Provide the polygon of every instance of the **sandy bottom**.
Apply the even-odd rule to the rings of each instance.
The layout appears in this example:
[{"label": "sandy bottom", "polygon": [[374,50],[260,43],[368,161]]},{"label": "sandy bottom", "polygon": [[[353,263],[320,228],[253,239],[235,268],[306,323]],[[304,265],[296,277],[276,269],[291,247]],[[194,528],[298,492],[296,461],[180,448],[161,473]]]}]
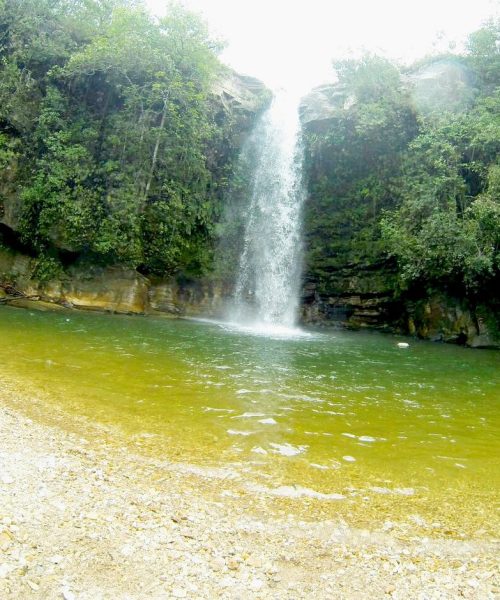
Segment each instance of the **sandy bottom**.
[{"label": "sandy bottom", "polygon": [[[298,498],[288,504],[253,493],[240,494],[232,484],[230,474],[222,470],[202,470],[183,464],[158,461],[135,452],[133,446],[101,427],[60,414],[44,419],[44,406],[35,398],[23,398],[0,380],[0,599],[28,598],[77,600],[167,598],[231,599],[364,598],[432,599],[437,598],[496,598],[500,592],[499,545],[492,539],[456,540],[416,534],[401,524],[388,522],[379,530],[356,529],[339,520],[322,520],[317,509],[307,518],[303,503],[321,504],[321,500]],[[293,510],[300,502],[303,510]]]}]

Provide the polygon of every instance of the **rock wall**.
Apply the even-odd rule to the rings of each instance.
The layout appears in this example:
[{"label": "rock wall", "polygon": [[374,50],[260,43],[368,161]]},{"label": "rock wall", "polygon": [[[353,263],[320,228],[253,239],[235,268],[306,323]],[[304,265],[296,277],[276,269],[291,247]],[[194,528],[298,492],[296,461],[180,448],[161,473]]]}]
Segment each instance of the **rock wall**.
[{"label": "rock wall", "polygon": [[393,294],[359,293],[322,296],[316,292],[314,284],[304,287],[301,318],[305,324],[338,327],[354,330],[367,329],[401,334],[432,341],[450,343],[476,348],[500,348],[500,336],[486,311],[470,306],[462,299],[441,294],[437,294],[416,300],[396,299]]},{"label": "rock wall", "polygon": [[[420,338],[479,347],[500,346],[494,323],[495,306],[473,306],[464,299],[414,288],[406,297],[398,284],[397,265],[389,259],[380,238],[380,220],[385,212],[393,209],[393,195],[389,189],[377,197],[377,181],[389,181],[398,174],[399,157],[417,132],[417,116],[430,114],[437,110],[461,112],[473,101],[476,93],[474,73],[458,59],[447,58],[428,61],[403,77],[402,88],[405,98],[398,112],[388,111],[380,126],[375,119],[361,137],[351,133],[364,126],[363,100],[357,97],[353,88],[341,83],[326,84],[316,88],[303,98],[299,109],[306,140],[306,167],[309,189],[305,210],[304,234],[306,251],[305,272],[306,281],[302,301],[302,318],[305,323],[337,326],[354,329],[367,328],[413,335]],[[395,123],[390,120],[393,113],[397,115]]]},{"label": "rock wall", "polygon": [[160,280],[151,282],[148,295],[149,312],[167,313],[180,316],[192,316],[218,318],[223,316],[227,299],[232,291],[226,282],[216,280],[204,279],[195,281],[175,278],[167,281]]},{"label": "rock wall", "polygon": [[39,281],[33,275],[36,269],[37,259],[6,250],[0,250],[0,279],[1,301],[16,305],[28,298],[76,309],[126,314],[148,314],[161,313],[178,316],[199,316],[216,317],[221,316],[224,308],[224,300],[229,294],[229,290],[221,282],[205,280],[195,281],[178,280],[174,278],[166,280],[151,280],[133,270],[117,267],[71,267],[62,278],[46,282]]},{"label": "rock wall", "polygon": [[244,137],[255,121],[255,117],[268,105],[272,97],[272,93],[261,81],[256,78],[239,74],[227,68],[214,84],[212,92],[215,104],[218,111],[216,115],[216,121],[219,125],[224,121],[230,121],[233,134],[233,144],[238,147],[242,145]]},{"label": "rock wall", "polygon": [[406,331],[410,334],[424,339],[465,345],[476,348],[500,347],[500,340],[492,324],[488,322],[487,313],[482,311],[480,307],[471,307],[462,299],[439,293],[417,301],[409,301],[405,303],[406,323]]},{"label": "rock wall", "polygon": [[[25,307],[27,298],[68,308],[124,314],[162,314],[172,316],[197,316],[221,318],[232,288],[227,282],[217,280],[149,279],[135,271],[116,267],[71,267],[63,278],[43,283],[33,277],[37,260],[18,253],[0,249],[0,302]],[[358,285],[364,292],[350,291],[347,285],[342,294],[322,295],[314,283],[306,283],[303,290],[301,320],[305,324],[345,327],[351,329],[367,328],[412,335],[424,339],[461,344],[476,348],[500,346],[492,328],[477,309],[466,306],[462,300],[441,294],[418,300],[395,300],[391,294],[376,285],[378,279],[367,276],[360,287],[354,279],[349,282],[354,291]]]},{"label": "rock wall", "polygon": [[396,329],[393,323],[397,320],[398,310],[393,299],[393,274],[382,265],[355,265],[350,264],[326,274],[320,282],[313,275],[303,288],[302,307],[302,318],[305,323],[328,324],[354,329],[366,328],[377,329],[386,331]]}]

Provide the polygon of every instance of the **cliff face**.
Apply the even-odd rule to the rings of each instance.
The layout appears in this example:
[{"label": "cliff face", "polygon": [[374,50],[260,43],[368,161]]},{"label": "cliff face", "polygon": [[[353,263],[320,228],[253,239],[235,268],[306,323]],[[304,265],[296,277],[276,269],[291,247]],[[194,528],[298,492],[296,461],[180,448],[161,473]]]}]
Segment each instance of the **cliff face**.
[{"label": "cliff face", "polygon": [[[334,325],[351,328],[369,328],[415,335],[421,338],[482,347],[499,346],[495,331],[495,301],[488,305],[463,293],[460,284],[444,281],[437,285],[401,285],[401,267],[388,251],[382,232],[384,216],[399,208],[403,196],[402,190],[409,163],[408,154],[420,134],[421,119],[434,120],[437,108],[459,118],[472,104],[477,93],[475,76],[467,66],[456,60],[437,60],[399,78],[392,88],[390,76],[376,91],[366,69],[366,79],[348,85],[344,82],[320,86],[303,98],[300,110],[306,141],[306,167],[309,190],[305,211],[306,254],[302,309],[304,322]],[[455,141],[436,152],[436,165]],[[435,245],[443,243],[437,231]]]},{"label": "cliff face", "polygon": [[[304,217],[306,248],[301,318],[304,323],[394,331],[430,339],[482,347],[498,346],[495,330],[495,297],[488,304],[465,296],[456,285],[402,287],[400,266],[384,244],[381,231],[383,217],[398,208],[405,179],[404,156],[417,138],[422,115],[431,115],[436,106],[446,105],[449,112],[458,114],[473,103],[476,94],[473,75],[466,67],[440,61],[405,76],[402,88],[373,101],[363,97],[363,89],[355,91],[345,83],[321,86],[304,98],[300,109],[306,140],[306,174],[310,189]],[[114,263],[110,264],[79,255],[55,225],[50,232],[50,242],[55,253],[64,259],[65,268],[55,275],[44,272],[45,267],[18,235],[23,202],[16,187],[17,163],[13,158],[7,166],[0,181],[0,302],[20,304],[30,297],[69,307],[122,313],[221,316],[231,291],[227,276],[183,276],[162,277]],[[219,136],[206,152],[207,165],[217,186],[227,178],[228,172],[256,118],[269,102],[270,94],[259,81],[226,70],[213,87],[210,102]],[[161,238],[167,234],[162,231],[152,233]],[[184,246],[189,248],[190,232]],[[475,181],[476,195],[481,186]],[[482,299],[489,294],[485,288]]]},{"label": "cliff face", "polygon": [[271,100],[272,94],[261,81],[253,77],[239,74],[227,68],[216,81],[213,87],[212,93],[217,110],[215,121],[220,124],[224,121],[229,121],[232,125],[231,132],[238,147],[242,145],[244,137],[253,124],[256,116]]},{"label": "cliff face", "polygon": [[[210,279],[194,280],[146,278],[134,270],[117,267],[72,267],[59,279],[42,282],[33,277],[37,264],[37,259],[12,251],[0,250],[0,302],[20,307],[33,307],[32,301],[38,301],[42,310],[49,303],[53,308],[62,307],[119,314],[185,316],[222,318],[231,289],[226,281]],[[305,284],[302,309],[302,321],[307,324],[337,325],[352,328],[365,328],[403,332],[429,340],[463,344],[473,347],[499,347],[490,328],[487,314],[471,310],[463,300],[438,293],[416,301],[396,302],[382,272],[368,274],[359,269],[355,280],[350,279],[351,292],[347,288],[344,293],[318,294],[315,284]]]},{"label": "cliff face", "polygon": [[[23,202],[16,185],[16,163],[12,160],[0,178],[0,301],[20,306],[29,298],[73,308],[131,314],[163,313],[173,315],[187,315],[220,316],[223,310],[224,300],[231,294],[227,284],[213,278],[177,276],[166,277],[146,276],[134,269],[118,264],[105,265],[89,256],[82,256],[66,242],[64,231],[54,228],[51,234],[52,251],[65,259],[65,266],[55,274],[44,273],[44,263],[20,238],[19,233]],[[214,125],[221,131],[216,144],[207,149],[207,164],[216,182],[227,176],[226,169],[237,154],[257,117],[270,101],[271,94],[259,80],[241,75],[225,68],[213,86],[210,102],[214,115]]]},{"label": "cliff face", "polygon": [[174,316],[221,316],[229,291],[224,283],[211,280],[181,280],[173,277],[164,279],[148,278],[131,269],[120,267],[73,266],[58,278],[43,282],[34,276],[37,266],[37,259],[16,252],[0,249],[0,303],[6,303],[15,306],[26,306],[27,301],[33,300],[69,308],[124,314],[164,314]]},{"label": "cliff face", "polygon": [[[398,150],[386,146],[376,127],[371,128],[371,138],[361,139],[355,134],[359,124],[357,118],[358,98],[344,83],[319,86],[304,98],[299,109],[306,139],[306,166],[309,194],[305,210],[305,232],[306,244],[305,283],[303,295],[303,318],[305,322],[331,324],[354,328],[373,328],[383,330],[397,330],[402,317],[402,309],[395,300],[396,275],[395,266],[380,249],[377,220],[387,199],[371,198],[367,180],[376,177],[384,156],[388,153],[394,156]],[[401,137],[411,138],[413,123],[411,115]],[[395,123],[386,123],[393,130]]]}]

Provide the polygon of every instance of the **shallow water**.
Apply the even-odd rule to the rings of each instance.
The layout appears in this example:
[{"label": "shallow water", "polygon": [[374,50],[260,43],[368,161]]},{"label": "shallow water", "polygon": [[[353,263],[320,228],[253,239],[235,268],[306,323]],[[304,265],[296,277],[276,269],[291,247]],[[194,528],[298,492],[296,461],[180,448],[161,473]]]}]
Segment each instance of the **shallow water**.
[{"label": "shallow water", "polygon": [[0,374],[29,384],[67,412],[120,428],[155,456],[203,467],[222,467],[237,474],[249,489],[281,496],[318,498],[332,501],[355,500],[380,509],[394,499],[416,503],[410,509],[431,520],[430,507],[439,505],[440,520],[473,520],[475,528],[492,526],[498,494],[500,352],[474,350],[410,340],[410,348],[397,348],[398,337],[363,333],[323,332],[279,332],[270,338],[220,323],[104,315],[73,312],[47,313],[3,307],[0,311],[0,338],[3,350]]}]

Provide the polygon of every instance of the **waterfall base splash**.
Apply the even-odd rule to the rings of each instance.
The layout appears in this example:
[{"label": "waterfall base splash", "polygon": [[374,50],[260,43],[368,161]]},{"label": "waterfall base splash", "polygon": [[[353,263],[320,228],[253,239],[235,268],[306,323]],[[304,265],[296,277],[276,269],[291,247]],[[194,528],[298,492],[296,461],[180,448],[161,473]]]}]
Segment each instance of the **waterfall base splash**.
[{"label": "waterfall base splash", "polygon": [[277,325],[262,323],[249,323],[247,324],[235,321],[229,321],[215,319],[196,317],[183,317],[187,320],[215,325],[227,331],[232,331],[262,337],[266,337],[274,339],[290,339],[307,338],[309,339],[321,335],[306,331],[298,327],[289,327],[281,325]]}]

